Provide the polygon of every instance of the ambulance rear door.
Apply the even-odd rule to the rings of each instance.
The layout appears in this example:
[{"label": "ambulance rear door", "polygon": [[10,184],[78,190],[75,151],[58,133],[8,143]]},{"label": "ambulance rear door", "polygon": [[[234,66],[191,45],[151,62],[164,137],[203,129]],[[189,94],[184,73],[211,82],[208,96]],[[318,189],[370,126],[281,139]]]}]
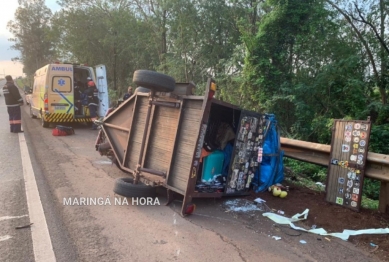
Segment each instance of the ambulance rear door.
[{"label": "ambulance rear door", "polygon": [[73,85],[73,66],[68,64],[51,64],[49,70],[49,77],[48,79],[49,83],[48,105],[50,113],[62,113],[74,115],[74,108]]},{"label": "ambulance rear door", "polygon": [[106,113],[109,107],[109,102],[108,87],[106,73],[106,69],[105,65],[98,65],[95,67],[96,73],[96,79],[97,83],[96,84],[98,89],[99,105],[98,112],[98,116],[101,117],[105,116]]}]

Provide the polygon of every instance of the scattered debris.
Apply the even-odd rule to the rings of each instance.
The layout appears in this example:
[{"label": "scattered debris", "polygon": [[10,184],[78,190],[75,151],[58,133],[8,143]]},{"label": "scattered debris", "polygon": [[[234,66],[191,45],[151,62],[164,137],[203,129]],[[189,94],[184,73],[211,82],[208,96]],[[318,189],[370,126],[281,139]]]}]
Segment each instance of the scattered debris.
[{"label": "scattered debris", "polygon": [[32,227],[30,226],[34,224],[32,223],[30,223],[30,224],[22,226],[18,226],[14,228],[16,229],[22,229]]},{"label": "scattered debris", "polygon": [[284,215],[284,211],[280,210],[278,210],[277,213],[283,215]]},{"label": "scattered debris", "polygon": [[245,205],[241,206],[239,205],[239,201],[233,200],[228,200],[230,201],[226,201],[225,203],[229,208],[230,211],[241,212],[245,212],[258,210],[258,211],[260,210],[256,205],[247,203]]},{"label": "scattered debris", "polygon": [[260,198],[257,198],[253,201],[260,204],[262,203],[265,203],[266,201]]},{"label": "scattered debris", "polygon": [[[277,227],[276,231],[281,231],[285,234],[289,236],[300,236],[302,233],[290,227],[285,226],[287,225],[281,225],[275,224],[272,226]],[[291,233],[292,232],[294,233]]]},{"label": "scattered debris", "polygon": [[316,229],[317,226],[316,225],[312,225],[311,228],[312,229]]},{"label": "scattered debris", "polygon": [[326,187],[325,186],[324,184],[320,182],[316,182],[315,184],[322,187]]},{"label": "scattered debris", "polygon": [[260,211],[266,211],[268,207],[267,208],[266,204],[262,203],[258,205],[253,204],[251,201],[248,201],[244,199],[236,199],[234,200],[229,200],[224,202],[225,206],[227,207],[227,211],[226,212],[232,211],[237,212],[241,212]]},{"label": "scattered debris", "polygon": [[276,236],[272,236],[272,239],[273,237],[276,241],[281,239],[281,237]]},{"label": "scattered debris", "polygon": [[330,239],[326,237],[325,236],[325,240],[329,241],[330,243],[331,241],[331,239]]},{"label": "scattered debris", "polygon": [[0,217],[0,221],[6,220],[20,218],[29,216],[27,215],[23,215],[21,216],[6,216]]},{"label": "scattered debris", "polygon": [[112,161],[102,160],[98,160],[93,162],[96,164],[107,165],[112,165]]},{"label": "scattered debris", "polygon": [[373,243],[371,243],[369,244],[373,247],[377,247],[377,245]]},{"label": "scattered debris", "polygon": [[377,249],[378,251],[379,246],[377,244],[376,247],[369,252],[372,253],[376,251]]},{"label": "scattered debris", "polygon": [[13,238],[11,236],[7,235],[3,236],[0,236],[0,242],[3,241]]},{"label": "scattered debris", "polygon": [[351,236],[359,235],[364,234],[389,234],[389,228],[370,229],[360,230],[345,230],[341,233],[329,233],[322,228],[316,229],[318,228],[307,230],[303,228],[295,226],[293,223],[298,221],[307,219],[309,209],[306,209],[303,213],[299,214],[295,214],[293,217],[289,218],[272,213],[271,212],[263,213],[263,216],[267,217],[279,224],[283,224],[285,225],[289,224],[294,229],[303,231],[320,235],[326,235],[336,237],[346,241]]},{"label": "scattered debris", "polygon": [[300,243],[302,244],[306,244],[308,243],[304,240],[300,240]]}]

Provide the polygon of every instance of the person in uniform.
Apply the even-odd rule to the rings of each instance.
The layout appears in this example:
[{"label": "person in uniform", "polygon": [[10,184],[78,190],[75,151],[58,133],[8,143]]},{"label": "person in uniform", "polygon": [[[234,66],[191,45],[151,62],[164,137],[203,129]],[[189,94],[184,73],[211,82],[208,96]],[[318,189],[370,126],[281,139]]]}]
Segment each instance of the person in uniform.
[{"label": "person in uniform", "polygon": [[97,120],[97,110],[99,101],[98,96],[98,92],[97,88],[95,84],[91,79],[87,84],[88,87],[86,91],[85,92],[86,95],[88,100],[88,106],[90,114],[90,117],[93,123],[92,127],[93,131],[97,129],[97,125],[93,122],[96,120]]},{"label": "person in uniform", "polygon": [[75,114],[77,115],[81,115],[82,113],[82,109],[81,96],[82,90],[81,92],[80,87],[78,83],[79,82],[74,81],[74,96],[75,110]]},{"label": "person in uniform", "polygon": [[10,128],[10,132],[15,133],[23,132],[21,129],[21,111],[20,106],[24,104],[23,98],[20,95],[18,87],[16,87],[12,78],[9,74],[5,78],[7,82],[3,88],[3,94],[5,98],[5,102],[7,107],[7,109],[9,116]]}]

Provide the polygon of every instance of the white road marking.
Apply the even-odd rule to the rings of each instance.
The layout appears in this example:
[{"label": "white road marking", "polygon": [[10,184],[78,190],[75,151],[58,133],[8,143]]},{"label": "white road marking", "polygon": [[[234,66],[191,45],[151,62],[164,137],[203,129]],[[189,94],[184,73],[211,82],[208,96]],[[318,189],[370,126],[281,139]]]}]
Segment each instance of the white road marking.
[{"label": "white road marking", "polygon": [[0,242],[3,241],[13,238],[11,236],[7,235],[3,236],[0,236]]},{"label": "white road marking", "polygon": [[29,209],[30,222],[34,224],[31,228],[34,256],[36,262],[46,261],[48,262],[52,262],[56,261],[55,255],[53,249],[44,213],[38,190],[37,185],[30,158],[24,134],[19,132],[19,139],[22,162],[23,167],[23,171],[25,182],[25,187],[27,199],[28,211]]},{"label": "white road marking", "polygon": [[0,217],[0,221],[12,219],[23,218],[21,217],[26,217],[29,215],[23,215],[21,216],[6,216]]}]

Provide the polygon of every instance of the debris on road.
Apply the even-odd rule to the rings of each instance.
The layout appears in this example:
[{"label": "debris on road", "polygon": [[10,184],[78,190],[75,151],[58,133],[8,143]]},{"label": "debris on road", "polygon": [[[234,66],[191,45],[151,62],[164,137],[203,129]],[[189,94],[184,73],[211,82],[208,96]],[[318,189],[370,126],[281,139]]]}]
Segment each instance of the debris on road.
[{"label": "debris on road", "polygon": [[316,234],[321,235],[326,235],[330,236],[337,237],[343,240],[348,240],[349,236],[352,236],[364,234],[389,234],[389,228],[370,229],[358,230],[345,230],[341,233],[329,233],[322,228],[317,228],[308,230],[300,227],[295,226],[293,223],[302,220],[306,220],[308,215],[309,209],[306,209],[303,213],[299,214],[295,214],[293,217],[289,218],[276,214],[269,212],[263,214],[263,216],[267,217],[279,224],[288,224],[294,229]]},{"label": "debris on road", "polygon": [[377,244],[376,247],[369,252],[372,253],[376,251],[377,249],[378,251],[379,246]]},{"label": "debris on road", "polygon": [[18,226],[14,228],[16,229],[22,229],[32,227],[30,226],[34,224],[32,223],[30,223],[30,224],[22,226]]},{"label": "debris on road", "polygon": [[261,204],[261,206],[253,204],[251,201],[248,201],[244,199],[236,199],[232,200],[229,200],[224,202],[225,207],[226,205],[227,210],[237,212],[241,212],[260,211],[265,211],[262,206],[264,203]]}]

